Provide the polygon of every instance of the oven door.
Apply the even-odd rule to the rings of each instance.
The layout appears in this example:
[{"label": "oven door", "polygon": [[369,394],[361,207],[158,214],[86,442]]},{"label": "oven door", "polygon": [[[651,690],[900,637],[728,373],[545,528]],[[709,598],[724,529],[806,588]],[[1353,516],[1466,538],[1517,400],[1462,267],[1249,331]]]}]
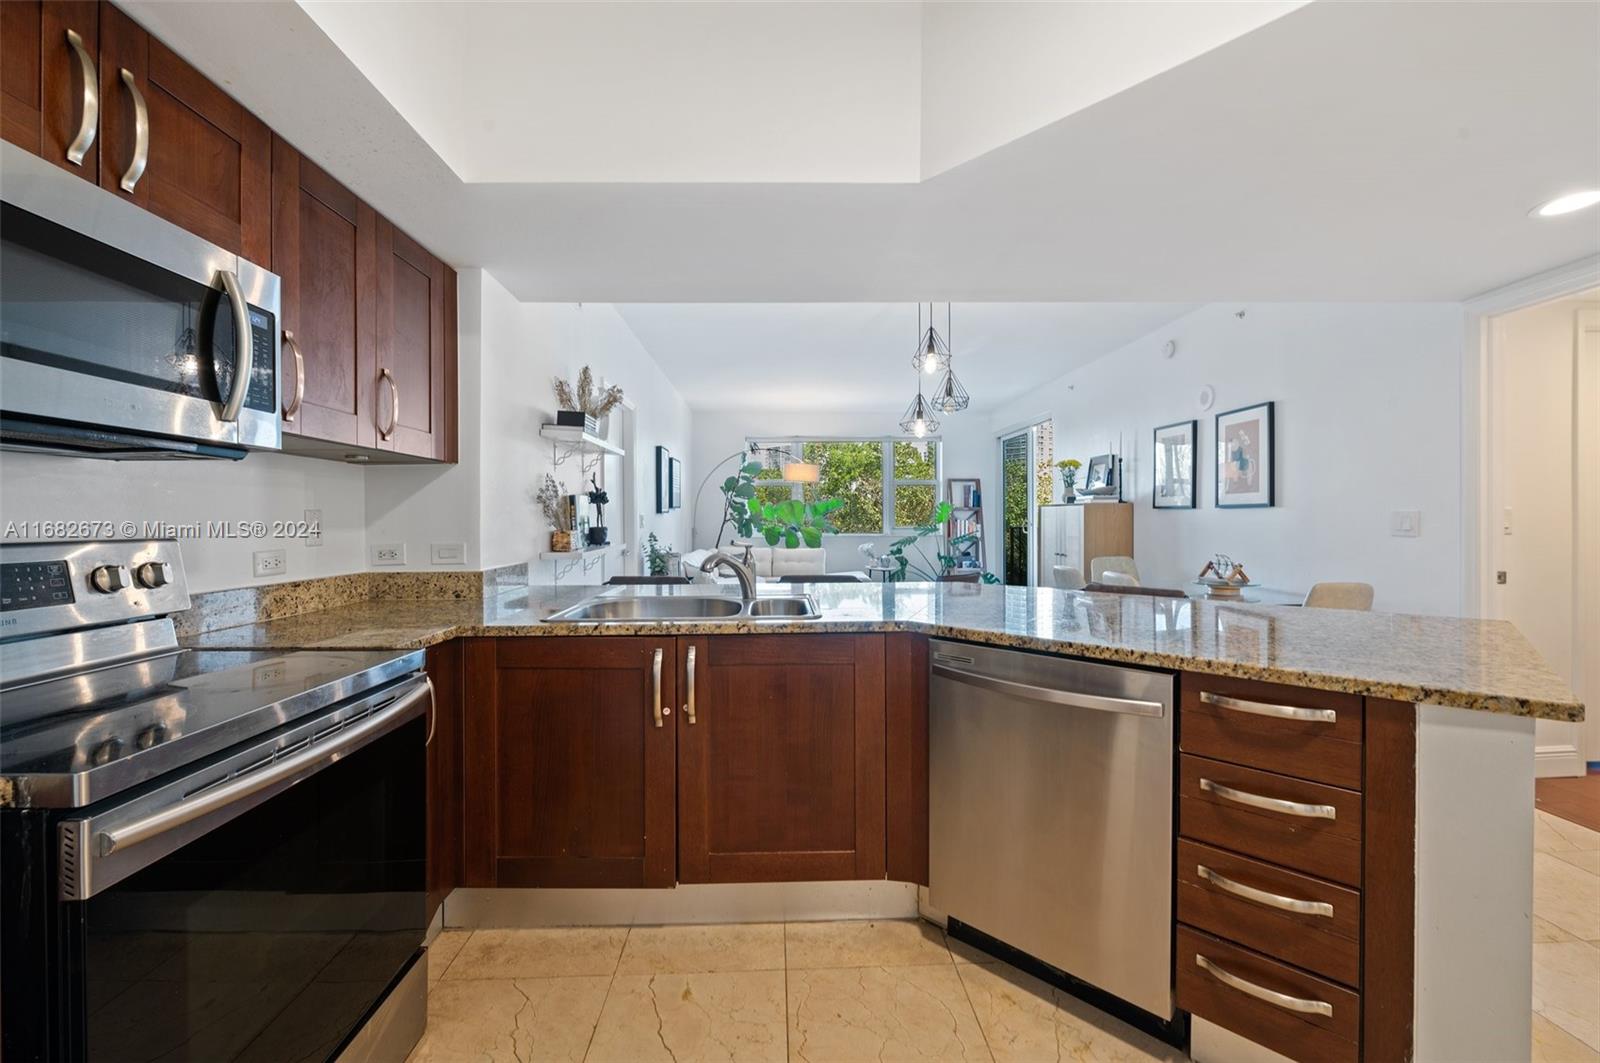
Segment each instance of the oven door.
[{"label": "oven door", "polygon": [[276,449],[281,441],[277,391],[279,281],[276,276],[11,145],[3,145],[4,200],[0,224],[0,354],[0,405],[9,421],[62,423],[181,439],[206,444]]},{"label": "oven door", "polygon": [[59,823],[58,914],[58,1037],[48,1057],[90,1060],[322,1060],[332,1058],[418,958],[425,931],[425,747],[431,715],[431,689],[423,677],[416,678],[311,720],[121,806]]}]

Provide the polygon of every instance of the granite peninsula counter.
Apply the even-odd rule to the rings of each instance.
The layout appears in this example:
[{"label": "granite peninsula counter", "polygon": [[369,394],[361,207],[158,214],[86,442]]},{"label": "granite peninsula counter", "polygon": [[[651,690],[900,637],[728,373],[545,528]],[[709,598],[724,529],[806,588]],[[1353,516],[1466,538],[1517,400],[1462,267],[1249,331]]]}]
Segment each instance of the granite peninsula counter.
[{"label": "granite peninsula counter", "polygon": [[[1584,707],[1509,622],[1231,603],[1000,586],[909,583],[905,584],[816,584],[803,589],[818,602],[822,616],[813,620],[545,624],[542,619],[596,594],[668,593],[662,588],[581,586],[512,588],[480,600],[367,600],[278,619],[206,631],[188,637],[185,644],[198,648],[420,649],[460,637],[819,632],[905,632],[1509,715],[1567,721],[1582,720]],[[794,593],[801,588],[762,585],[761,594]],[[712,589],[686,586],[670,593],[706,593]]]}]

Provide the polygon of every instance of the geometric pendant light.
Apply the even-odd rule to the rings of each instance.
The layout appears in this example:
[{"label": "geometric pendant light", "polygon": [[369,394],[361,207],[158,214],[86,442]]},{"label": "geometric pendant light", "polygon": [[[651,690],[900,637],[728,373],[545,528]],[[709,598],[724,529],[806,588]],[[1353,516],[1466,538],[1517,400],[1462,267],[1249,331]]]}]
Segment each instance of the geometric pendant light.
[{"label": "geometric pendant light", "polygon": [[[949,338],[954,335],[950,323],[950,307],[947,302],[947,323],[945,353],[945,367],[941,378],[931,397],[930,402],[934,409],[941,413],[950,414],[967,409],[971,397],[955,375],[953,369],[953,355],[949,345]],[[930,321],[932,316],[932,309],[930,305]]]},{"label": "geometric pendant light", "polygon": [[945,339],[938,334],[933,322],[933,303],[928,306],[929,315],[928,328],[924,330],[921,323],[922,304],[918,303],[918,344],[912,359],[912,367],[921,373],[932,377],[949,369],[950,361],[950,350]]}]

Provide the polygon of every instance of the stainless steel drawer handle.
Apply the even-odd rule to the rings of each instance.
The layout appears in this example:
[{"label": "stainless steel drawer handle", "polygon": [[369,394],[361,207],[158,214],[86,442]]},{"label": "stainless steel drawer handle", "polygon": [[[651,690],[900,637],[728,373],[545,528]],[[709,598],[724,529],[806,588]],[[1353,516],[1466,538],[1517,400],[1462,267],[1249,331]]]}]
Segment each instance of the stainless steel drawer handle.
[{"label": "stainless steel drawer handle", "polygon": [[305,388],[305,365],[303,356],[296,342],[292,331],[284,330],[282,334],[283,343],[288,347],[293,357],[295,366],[295,389],[292,401],[283,407],[282,420],[286,423],[292,423],[302,406]]},{"label": "stainless steel drawer handle", "polygon": [[686,655],[687,690],[684,711],[688,724],[693,725],[697,723],[696,704],[695,674],[696,668],[696,647],[692,645],[687,648]]},{"label": "stainless steel drawer handle", "polygon": [[1333,905],[1325,902],[1304,900],[1271,893],[1232,880],[1203,865],[1197,865],[1197,876],[1222,891],[1252,902],[1288,912],[1332,918],[1334,914]]},{"label": "stainless steel drawer handle", "polygon": [[123,191],[132,193],[145,171],[149,156],[150,127],[148,107],[144,98],[136,83],[134,75],[127,68],[121,68],[120,75],[133,100],[135,112],[135,146],[132,161],[120,180],[120,186]]},{"label": "stainless steel drawer handle", "polygon": [[1331,1004],[1323,1001],[1296,997],[1259,986],[1227,971],[1202,955],[1196,954],[1196,965],[1225,985],[1254,998],[1285,1010],[1307,1014],[1313,1014],[1331,1018],[1334,1012]]},{"label": "stainless steel drawer handle", "polygon": [[1312,722],[1337,723],[1337,711],[1329,709],[1316,709],[1259,702],[1206,692],[1202,692],[1199,699],[1203,703],[1232,711],[1277,718]]},{"label": "stainless steel drawer handle", "polygon": [[662,675],[664,659],[664,649],[656,648],[653,654],[652,672],[653,690],[653,721],[655,727],[660,728],[664,726],[664,717],[662,699]]},{"label": "stainless steel drawer handle", "polygon": [[83,78],[83,100],[80,127],[66,154],[67,161],[75,165],[81,165],[97,135],[99,103],[98,74],[81,36],[74,30],[68,29],[66,33],[67,42],[76,54]]},{"label": "stainless steel drawer handle", "polygon": [[1001,678],[950,666],[939,662],[951,658],[943,655],[935,655],[935,662],[930,669],[933,675],[971,686],[1030,700],[1074,708],[1159,718],[1165,715],[1163,702],[1104,696],[1075,691],[1058,690]]},{"label": "stainless steel drawer handle", "polygon": [[1336,820],[1337,809],[1332,805],[1303,803],[1259,795],[1239,790],[1202,778],[1199,782],[1199,787],[1202,791],[1214,794],[1219,799],[1238,804],[1305,818]]}]

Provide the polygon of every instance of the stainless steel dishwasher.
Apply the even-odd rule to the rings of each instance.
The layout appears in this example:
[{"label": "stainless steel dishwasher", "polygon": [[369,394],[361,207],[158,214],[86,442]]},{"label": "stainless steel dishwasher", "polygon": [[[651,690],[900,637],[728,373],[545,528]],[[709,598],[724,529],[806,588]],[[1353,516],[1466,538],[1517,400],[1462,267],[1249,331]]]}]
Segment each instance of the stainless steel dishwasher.
[{"label": "stainless steel dishwasher", "polygon": [[1173,678],[1170,674],[934,639],[930,648],[930,904],[944,914],[1165,1020],[1173,1017],[1172,930]]}]

